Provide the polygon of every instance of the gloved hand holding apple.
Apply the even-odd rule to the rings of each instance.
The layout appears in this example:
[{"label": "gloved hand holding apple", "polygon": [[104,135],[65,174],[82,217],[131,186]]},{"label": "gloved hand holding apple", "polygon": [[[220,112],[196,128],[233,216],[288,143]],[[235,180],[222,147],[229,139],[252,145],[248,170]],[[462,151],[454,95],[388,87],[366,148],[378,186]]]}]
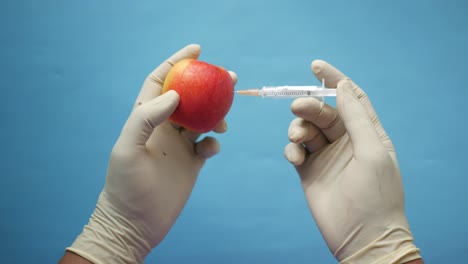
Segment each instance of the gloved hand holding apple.
[{"label": "gloved hand holding apple", "polygon": [[[233,86],[237,79],[236,75],[217,66],[197,60],[200,53],[200,45],[188,45],[169,58],[152,72],[146,79],[136,100],[135,106],[111,152],[105,184],[89,222],[68,250],[61,263],[142,263],[149,252],[160,243],[176,220],[190,195],[199,173],[206,160],[219,152],[219,143],[214,137],[208,136],[198,141],[200,134],[211,130],[221,133],[226,130],[224,118],[232,104],[234,91]],[[169,117],[179,126],[185,129],[176,129],[174,124],[167,122]],[[79,262],[84,258],[90,262]]]}]

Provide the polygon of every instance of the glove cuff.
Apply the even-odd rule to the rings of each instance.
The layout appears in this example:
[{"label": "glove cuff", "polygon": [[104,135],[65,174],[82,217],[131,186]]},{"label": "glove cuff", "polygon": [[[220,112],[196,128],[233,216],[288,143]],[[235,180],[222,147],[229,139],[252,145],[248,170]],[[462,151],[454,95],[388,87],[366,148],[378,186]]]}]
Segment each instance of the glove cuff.
[{"label": "glove cuff", "polygon": [[391,228],[369,244],[351,256],[339,262],[341,264],[357,264],[361,263],[380,264],[395,264],[404,263],[421,258],[419,249],[413,244],[413,238],[410,231],[406,228],[401,226],[396,226]]},{"label": "glove cuff", "polygon": [[73,252],[90,261],[97,264],[104,263],[142,263],[151,250],[150,244],[144,240],[140,231],[129,221],[115,212],[108,212],[102,208],[111,209],[108,204],[104,205],[100,204],[104,199],[100,199],[100,203],[98,203],[87,225],[85,225],[81,234],[76,239],[70,247],[66,248],[66,250]]}]

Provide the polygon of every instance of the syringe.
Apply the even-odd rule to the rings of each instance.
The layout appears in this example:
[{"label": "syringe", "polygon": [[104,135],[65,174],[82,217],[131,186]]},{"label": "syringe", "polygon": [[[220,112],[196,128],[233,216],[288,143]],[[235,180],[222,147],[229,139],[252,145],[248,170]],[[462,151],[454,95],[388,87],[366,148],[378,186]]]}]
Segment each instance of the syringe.
[{"label": "syringe", "polygon": [[309,97],[314,97],[318,98],[329,97],[336,97],[336,89],[325,88],[324,81],[322,79],[322,86],[265,86],[260,89],[256,89],[240,90],[236,92],[241,95],[256,96],[278,98],[286,98]]}]

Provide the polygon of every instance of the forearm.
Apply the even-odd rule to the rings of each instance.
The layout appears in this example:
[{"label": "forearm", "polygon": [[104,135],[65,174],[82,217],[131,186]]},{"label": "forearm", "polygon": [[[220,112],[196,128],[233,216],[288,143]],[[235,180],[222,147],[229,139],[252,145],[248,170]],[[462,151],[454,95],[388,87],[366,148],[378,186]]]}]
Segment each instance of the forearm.
[{"label": "forearm", "polygon": [[60,264],[93,264],[93,263],[82,257],[72,252],[68,251],[67,250],[65,254],[62,258],[59,263]]}]

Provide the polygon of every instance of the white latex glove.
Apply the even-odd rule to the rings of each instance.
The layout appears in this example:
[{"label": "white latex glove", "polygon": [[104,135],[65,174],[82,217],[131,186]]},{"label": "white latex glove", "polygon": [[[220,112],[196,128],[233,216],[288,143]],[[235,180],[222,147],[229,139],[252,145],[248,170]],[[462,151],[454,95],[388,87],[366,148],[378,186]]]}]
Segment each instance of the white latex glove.
[{"label": "white latex glove", "polygon": [[288,144],[285,149],[285,156],[296,168],[300,176],[303,189],[312,214],[330,250],[340,263],[403,263],[420,258],[419,250],[415,247],[404,210],[404,192],[395,150],[389,138],[383,128],[365,92],[334,67],[323,61],[314,61],[311,68],[319,80],[325,79],[328,87],[337,87],[337,110],[332,107],[313,98],[301,98],[294,101],[291,106],[292,111],[298,118],[292,121],[289,130],[289,138],[292,143]]},{"label": "white latex glove", "polygon": [[[172,90],[160,96],[163,82],[170,68],[177,62],[186,58],[198,58],[200,51],[199,45],[189,45],[176,53],[151,73],[145,81],[136,102],[135,107],[127,121],[112,151],[105,185],[90,220],[71,247],[67,249],[95,263],[142,263],[149,252],[162,240],[176,220],[189,197],[200,170],[207,159],[219,151],[219,144],[215,138],[207,137],[197,143],[196,140],[200,135],[174,126],[166,120],[179,104],[179,95]],[[222,133],[227,129],[224,121],[213,131]],[[234,73],[230,72],[235,84],[237,78]]]}]

